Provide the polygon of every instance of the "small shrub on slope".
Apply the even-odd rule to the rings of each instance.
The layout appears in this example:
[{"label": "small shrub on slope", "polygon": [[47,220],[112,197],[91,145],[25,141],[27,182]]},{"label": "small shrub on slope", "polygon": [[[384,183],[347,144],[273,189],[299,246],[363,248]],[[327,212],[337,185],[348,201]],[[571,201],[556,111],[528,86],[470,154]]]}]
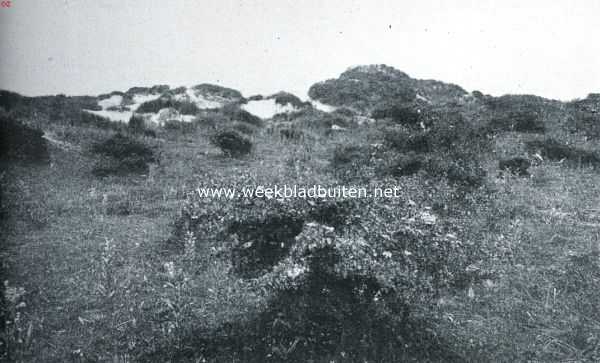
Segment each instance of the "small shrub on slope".
[{"label": "small shrub on slope", "polygon": [[152,148],[143,142],[122,134],[118,133],[108,139],[92,146],[92,152],[101,156],[101,159],[94,169],[94,174],[98,176],[117,175],[123,175],[131,173],[144,173],[148,171],[148,163],[157,162],[158,158]]},{"label": "small shrub on slope", "polygon": [[7,159],[35,162],[45,162],[49,160],[46,140],[42,137],[44,133],[40,130],[34,129],[7,116],[0,116],[0,158]]},{"label": "small shrub on slope", "polygon": [[232,130],[227,130],[219,132],[211,138],[213,144],[221,149],[223,153],[229,156],[234,157],[240,157],[246,155],[250,153],[252,149],[252,142],[248,139],[237,132]]},{"label": "small shrub on slope", "polygon": [[550,160],[557,161],[566,160],[571,165],[578,166],[576,165],[587,166],[600,167],[600,156],[597,152],[584,149],[562,143],[554,139],[549,138],[544,140],[533,140],[528,142],[527,145],[530,150],[534,152],[540,152],[542,156]]}]

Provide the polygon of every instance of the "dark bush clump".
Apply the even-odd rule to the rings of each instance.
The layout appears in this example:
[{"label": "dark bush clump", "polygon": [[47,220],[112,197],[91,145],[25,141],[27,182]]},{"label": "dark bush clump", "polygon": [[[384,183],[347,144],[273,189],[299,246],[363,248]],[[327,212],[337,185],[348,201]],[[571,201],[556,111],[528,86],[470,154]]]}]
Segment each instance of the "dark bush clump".
[{"label": "dark bush clump", "polygon": [[310,102],[304,102],[299,98],[292,94],[283,91],[269,97],[274,99],[277,104],[284,106],[288,104],[292,105],[293,107],[300,108],[310,106]]},{"label": "dark bush clump", "polygon": [[94,174],[98,176],[119,175],[124,175],[132,173],[144,173],[148,171],[148,164],[159,161],[151,147],[142,142],[125,135],[118,133],[116,135],[102,142],[93,145],[92,152],[101,156],[102,158],[94,169]]},{"label": "dark bush clump", "polygon": [[213,144],[220,148],[222,152],[229,156],[234,157],[238,157],[249,154],[252,148],[252,142],[248,139],[237,132],[232,130],[225,130],[227,131],[222,131],[213,136],[211,140]]},{"label": "dark bush clump", "polygon": [[167,97],[162,97],[157,99],[145,102],[138,107],[137,112],[142,113],[156,113],[165,108],[174,108],[180,113],[184,115],[196,115],[200,110],[195,103],[185,101],[181,101],[177,100]]},{"label": "dark bush clump", "polygon": [[109,120],[110,119],[88,112],[80,110],[78,120],[72,124],[84,125],[87,126],[95,127],[107,130],[120,130],[124,129],[124,125],[122,123]]},{"label": "dark bush clump", "polygon": [[225,116],[229,117],[232,121],[244,122],[250,124],[254,126],[261,127],[263,123],[260,118],[242,109],[235,105],[230,105],[223,107],[222,111]]},{"label": "dark bush clump", "polygon": [[283,139],[288,140],[292,140],[297,141],[303,139],[304,135],[304,133],[302,130],[290,128],[283,128],[279,130],[280,137]]},{"label": "dark bush clump", "polygon": [[409,152],[424,153],[433,151],[432,139],[430,136],[429,132],[421,131],[410,132],[406,130],[388,130],[385,135],[385,143],[390,147],[401,152]]},{"label": "dark bush clump", "polygon": [[32,128],[9,117],[5,116],[0,116],[0,159],[18,160],[30,162],[45,162],[49,161],[49,155],[46,141],[43,137],[44,133],[40,130]]},{"label": "dark bush clump", "polygon": [[600,167],[600,155],[596,152],[587,150],[564,144],[554,139],[549,138],[544,140],[534,140],[527,143],[528,148],[532,151],[541,153],[540,154],[544,157],[550,160],[557,161],[566,160],[572,165],[587,165],[595,167]]},{"label": "dark bush clump", "polygon": [[521,110],[517,111],[511,111],[491,119],[490,126],[493,131],[514,131],[519,132],[542,133],[547,129],[542,118],[538,112],[529,110]]},{"label": "dark bush clump", "polygon": [[379,119],[390,118],[393,122],[407,126],[418,126],[422,119],[421,114],[418,109],[409,105],[405,104],[400,104],[395,103],[391,104],[386,104],[380,105],[373,110],[370,116],[375,119]]},{"label": "dark bush clump", "polygon": [[499,161],[499,170],[506,171],[513,174],[521,176],[530,176],[528,169],[531,165],[531,161],[525,158],[521,157],[514,157],[516,158],[504,159]]},{"label": "dark bush clump", "polygon": [[389,170],[390,174],[396,177],[408,176],[415,174],[426,166],[427,161],[425,157],[417,154],[411,151],[410,153],[399,156],[393,163]]},{"label": "dark bush clump", "polygon": [[239,132],[247,135],[251,135],[255,133],[257,131],[256,127],[250,124],[241,122],[237,122],[232,125],[232,128]]},{"label": "dark bush clump", "polygon": [[294,239],[302,230],[304,221],[297,217],[277,214],[261,218],[232,223],[228,229],[228,233],[237,236],[239,243],[232,251],[232,263],[237,273],[245,277],[255,277],[267,271],[282,259],[288,252],[294,243]]},{"label": "dark bush clump", "polygon": [[247,101],[260,101],[264,99],[265,98],[261,95],[254,95],[252,96],[247,98]]},{"label": "dark bush clump", "polygon": [[157,136],[156,132],[154,130],[150,129],[146,129],[143,131],[143,135],[147,137],[156,138]]},{"label": "dark bush clump", "polygon": [[480,166],[472,162],[459,161],[455,162],[451,162],[446,170],[446,176],[450,184],[466,189],[475,189],[481,187],[485,182],[486,173]]},{"label": "dark bush clump", "polygon": [[241,93],[237,90],[221,86],[210,84],[200,84],[193,87],[194,90],[199,91],[203,93],[209,94],[213,96],[217,96],[233,100],[242,100],[243,98]]},{"label": "dark bush clump", "polygon": [[176,120],[169,120],[165,122],[164,121],[163,128],[166,130],[173,131],[177,131],[183,133],[190,133],[196,130],[197,124],[192,122],[188,122]]},{"label": "dark bush clump", "polygon": [[6,111],[10,111],[23,101],[25,97],[20,95],[20,94],[4,90],[0,90],[0,107],[4,108]]},{"label": "dark bush clump", "polygon": [[355,145],[337,145],[334,150],[332,161],[333,167],[338,167],[342,166],[358,161],[364,160],[369,157],[369,150],[365,146]]},{"label": "dark bush clump", "polygon": [[356,112],[353,110],[347,107],[340,107],[333,111],[333,114],[339,115],[345,117],[352,117],[356,116]]},{"label": "dark bush clump", "polygon": [[128,128],[130,132],[137,133],[143,133],[145,129],[145,121],[143,117],[133,114],[130,118],[128,122]]}]

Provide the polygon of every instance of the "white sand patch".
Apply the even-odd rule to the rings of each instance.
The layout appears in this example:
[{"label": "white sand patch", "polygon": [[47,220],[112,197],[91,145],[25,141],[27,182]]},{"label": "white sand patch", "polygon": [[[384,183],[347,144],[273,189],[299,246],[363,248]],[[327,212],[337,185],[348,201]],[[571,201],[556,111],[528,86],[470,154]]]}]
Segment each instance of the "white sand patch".
[{"label": "white sand patch", "polygon": [[216,98],[210,99],[205,96],[198,91],[194,90],[193,88],[187,87],[185,92],[175,95],[174,99],[181,101],[191,102],[196,104],[198,108],[203,109],[222,108],[228,100],[220,100]]},{"label": "white sand patch", "polygon": [[242,105],[242,109],[247,111],[254,115],[264,119],[271,118],[276,114],[281,113],[287,113],[292,112],[300,110],[299,109],[289,104],[287,104],[284,106],[276,103],[274,99],[267,99],[263,100],[251,101],[246,104]]},{"label": "white sand patch", "polygon": [[128,111],[110,111],[104,110],[100,111],[84,110],[86,112],[100,116],[104,117],[112,121],[114,121],[128,123],[133,113],[134,112]]},{"label": "white sand patch", "polygon": [[417,93],[416,96],[417,99],[423,101],[430,103],[429,99],[428,99],[425,97]]},{"label": "white sand patch", "polygon": [[111,97],[98,101],[98,105],[104,110],[105,110],[110,107],[114,107],[122,105],[123,97],[119,95],[112,95]]},{"label": "white sand patch", "polygon": [[313,107],[321,111],[326,112],[331,112],[335,111],[338,107],[326,104],[320,102],[315,100],[311,100],[310,102],[312,103]]},{"label": "white sand patch", "polygon": [[219,99],[218,97],[208,98],[199,91],[192,89],[194,88],[187,87],[185,93],[175,95],[175,99],[183,101],[191,102],[196,104],[198,108],[203,109],[220,108],[224,106],[228,101],[224,99]]},{"label": "white sand patch", "polygon": [[150,113],[138,114],[144,117],[145,121],[159,126],[163,126],[166,122],[171,121],[186,122],[190,122],[195,119],[195,115],[182,115],[176,110],[172,108],[165,108],[156,113]]}]

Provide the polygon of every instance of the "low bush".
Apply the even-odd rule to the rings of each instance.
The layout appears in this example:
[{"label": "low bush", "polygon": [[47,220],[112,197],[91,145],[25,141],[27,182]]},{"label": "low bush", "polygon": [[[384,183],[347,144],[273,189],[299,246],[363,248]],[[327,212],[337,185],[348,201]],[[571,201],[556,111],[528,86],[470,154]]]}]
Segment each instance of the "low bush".
[{"label": "low bush", "polygon": [[426,131],[411,131],[404,129],[390,129],[385,131],[384,141],[387,146],[401,152],[405,152],[426,153],[434,150],[434,141],[431,136],[431,133]]},{"label": "low bush", "polygon": [[123,124],[124,123],[112,121],[107,118],[88,112],[84,111],[80,111],[77,119],[71,125],[81,125],[85,126],[94,127],[107,130],[122,130],[125,128]]},{"label": "low bush", "polygon": [[297,141],[303,139],[305,135],[303,131],[298,129],[290,128],[283,128],[279,130],[279,134],[282,139],[289,140]]},{"label": "low bush", "polygon": [[145,131],[146,127],[144,118],[141,116],[133,114],[130,118],[128,122],[128,129],[130,132],[137,133],[142,133]]},{"label": "low bush", "polygon": [[18,160],[30,162],[45,162],[49,161],[49,154],[46,141],[43,137],[43,131],[28,126],[10,117],[4,115],[0,117],[0,159]]},{"label": "low bush", "polygon": [[545,158],[555,161],[565,160],[571,165],[577,165],[599,167],[600,165],[600,155],[596,152],[568,145],[551,138],[548,138],[543,140],[534,140],[527,142],[527,146],[531,151],[539,153]]},{"label": "low bush", "polygon": [[195,131],[197,126],[197,124],[193,122],[188,122],[176,120],[168,120],[163,123],[162,127],[166,130],[171,131],[175,131],[183,133],[190,133]]},{"label": "low bush", "polygon": [[396,177],[409,176],[415,174],[421,170],[426,166],[427,160],[424,156],[412,152],[400,155],[396,160],[394,160],[389,168],[389,174],[390,174]]},{"label": "low bush", "polygon": [[224,115],[234,121],[242,122],[250,124],[257,127],[261,127],[263,125],[263,121],[258,117],[242,109],[236,105],[226,105],[221,111]]},{"label": "low bush", "polygon": [[236,131],[230,130],[226,130],[217,133],[211,138],[211,142],[216,146],[220,148],[223,153],[229,156],[234,157],[238,157],[246,155],[250,153],[253,146],[251,141]]},{"label": "low bush", "polygon": [[466,190],[475,189],[484,185],[486,178],[486,173],[484,169],[475,162],[469,162],[462,160],[451,162],[445,170],[447,179],[450,184]]},{"label": "low bush", "polygon": [[518,132],[541,133],[545,132],[546,128],[544,121],[538,112],[529,110],[519,110],[515,111],[510,111],[495,117],[490,122],[490,127],[492,131],[513,131]]},{"label": "low bush", "polygon": [[230,225],[228,229],[228,234],[237,236],[238,245],[233,248],[232,255],[232,263],[236,272],[242,276],[247,277],[255,277],[263,274],[269,270],[285,256],[293,245],[295,237],[301,232],[304,221],[297,216],[291,215],[274,214],[260,218],[247,220],[240,222],[235,222]]},{"label": "low bush", "polygon": [[369,149],[365,146],[359,145],[337,145],[334,149],[333,153],[332,164],[335,167],[341,167],[352,163],[357,162],[363,161],[369,157],[370,153]]},{"label": "low bush", "polygon": [[187,115],[196,115],[200,110],[195,103],[184,101],[175,100],[175,99],[167,97],[160,97],[160,98],[142,103],[136,111],[140,113],[158,113],[161,109],[168,108],[173,108],[177,110],[180,114]]},{"label": "low bush", "polygon": [[422,116],[418,109],[409,104],[405,104],[391,103],[393,104],[386,103],[378,106],[371,112],[371,118],[378,119],[390,118],[393,122],[407,126],[418,126],[422,120]]},{"label": "low bush", "polygon": [[159,161],[153,148],[142,142],[131,137],[118,133],[110,138],[102,142],[97,143],[92,146],[92,152],[99,155],[101,158],[93,170],[94,174],[98,176],[119,175],[124,175],[132,173],[146,173],[149,168],[148,164]]},{"label": "low bush", "polygon": [[530,176],[528,169],[531,165],[531,161],[529,159],[521,157],[517,157],[513,158],[499,160],[499,170],[504,171],[520,176]]},{"label": "low bush", "polygon": [[243,134],[250,135],[251,135],[257,132],[257,128],[254,126],[250,124],[242,122],[235,122],[232,126],[233,129]]},{"label": "low bush", "polygon": [[278,93],[271,96],[275,101],[275,103],[284,106],[288,104],[292,105],[293,107],[300,108],[310,106],[310,102],[304,102],[299,98],[293,94],[282,91]]}]

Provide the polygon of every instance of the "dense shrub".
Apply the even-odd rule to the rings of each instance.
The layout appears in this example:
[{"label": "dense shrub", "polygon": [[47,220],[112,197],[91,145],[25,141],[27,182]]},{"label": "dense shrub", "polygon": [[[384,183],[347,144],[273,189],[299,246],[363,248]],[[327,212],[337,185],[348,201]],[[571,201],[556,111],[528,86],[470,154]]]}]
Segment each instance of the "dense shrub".
[{"label": "dense shrub", "polygon": [[174,108],[180,113],[184,115],[196,115],[200,111],[196,104],[191,102],[185,101],[181,101],[168,97],[160,97],[160,98],[142,103],[138,108],[136,112],[143,113],[158,113],[161,109],[168,108]]},{"label": "dense shrub", "polygon": [[0,158],[4,159],[19,160],[31,162],[45,162],[49,160],[49,155],[46,141],[43,137],[44,133],[40,130],[32,128],[10,117],[4,115],[0,117]]},{"label": "dense shrub", "polygon": [[260,101],[264,99],[264,96],[260,95],[254,95],[252,96],[247,98],[247,101]]},{"label": "dense shrub", "polygon": [[163,123],[162,127],[166,130],[171,131],[177,131],[183,133],[190,133],[195,131],[197,127],[197,124],[193,122],[189,122],[176,120],[168,120]]},{"label": "dense shrub", "polygon": [[151,87],[132,87],[126,91],[126,94],[132,96],[135,94],[162,94],[168,91],[169,91],[170,87],[167,85],[155,85]]},{"label": "dense shrub", "polygon": [[446,170],[446,176],[449,183],[463,189],[475,189],[484,185],[486,176],[485,170],[475,162],[470,162],[462,160],[450,162]]},{"label": "dense shrub", "polygon": [[0,90],[0,107],[3,107],[6,111],[10,111],[23,101],[24,97],[17,93],[4,90]]},{"label": "dense shrub", "polygon": [[212,143],[216,146],[220,148],[224,154],[234,157],[238,157],[249,154],[252,149],[252,142],[248,139],[237,132],[232,130],[228,130],[219,132],[211,138]]},{"label": "dense shrub", "polygon": [[371,113],[371,118],[378,119],[390,118],[393,122],[407,126],[418,126],[423,118],[419,109],[410,104],[387,103],[382,105],[378,105]]},{"label": "dense shrub", "polygon": [[282,91],[269,97],[274,99],[276,104],[284,106],[288,104],[292,105],[293,107],[300,108],[310,106],[310,102],[304,102],[296,96],[290,93]]},{"label": "dense shrub", "polygon": [[346,165],[351,163],[363,161],[370,156],[370,152],[368,147],[360,145],[336,145],[333,152],[332,163],[333,167],[338,167]]},{"label": "dense shrub", "polygon": [[520,157],[511,158],[499,160],[499,169],[502,171],[506,171],[513,174],[521,176],[529,176],[529,172],[528,169],[531,165],[531,161],[526,158]]},{"label": "dense shrub", "polygon": [[345,117],[353,117],[357,115],[356,111],[352,110],[351,108],[345,107],[339,107],[332,112],[333,114],[338,115]]},{"label": "dense shrub", "polygon": [[121,122],[111,121],[110,119],[88,112],[84,111],[80,111],[78,119],[72,124],[76,125],[80,125],[85,126],[95,127],[107,130],[123,130],[124,126]]},{"label": "dense shrub", "polygon": [[241,222],[235,222],[227,228],[229,234],[236,235],[239,242],[234,248],[232,252],[232,261],[235,271],[239,274],[245,277],[255,277],[263,274],[270,269],[286,255],[294,242],[294,238],[301,232],[304,221],[296,216],[276,214],[274,215],[269,215],[259,219],[252,219]]},{"label": "dense shrub", "polygon": [[[301,361],[333,354],[338,349],[344,351],[350,361],[393,361],[402,357],[418,356],[425,360],[435,357],[449,361],[456,361],[457,357],[446,350],[442,341],[427,333],[425,327],[418,324],[415,312],[428,310],[440,288],[452,284],[468,264],[468,257],[459,241],[436,233],[437,228],[429,226],[394,226],[396,230],[375,248],[372,240],[353,235],[340,237],[334,228],[316,223],[306,223],[287,256],[258,281],[274,290],[275,294],[262,318],[261,336],[269,339],[256,348],[263,354],[282,354],[279,358],[294,361]],[[271,352],[272,345],[290,346],[296,338],[303,343],[302,348],[285,352]],[[278,318],[287,324],[277,330],[273,329]],[[369,229],[377,228],[379,224],[369,219]],[[402,344],[393,344],[399,340]]]},{"label": "dense shrub", "polygon": [[156,138],[157,136],[157,134],[155,130],[150,129],[146,129],[143,131],[143,135],[147,137]]},{"label": "dense shrub", "polygon": [[426,165],[427,160],[424,156],[417,154],[413,152],[409,152],[409,153],[401,155],[393,161],[389,169],[389,173],[394,176],[399,177],[412,175],[423,169]]},{"label": "dense shrub", "polygon": [[222,114],[234,121],[243,122],[250,124],[254,126],[261,127],[263,124],[262,120],[258,117],[252,114],[247,111],[240,108],[236,105],[228,105],[222,108]]},{"label": "dense shrub", "polygon": [[216,96],[232,100],[242,100],[243,98],[242,94],[237,90],[221,86],[210,84],[201,84],[193,87],[193,89],[210,95],[212,96]]},{"label": "dense shrub", "polygon": [[299,129],[291,128],[282,128],[280,129],[279,130],[279,134],[282,139],[289,140],[297,141],[303,139],[305,135],[303,131]]},{"label": "dense shrub", "polygon": [[431,137],[431,133],[427,131],[414,131],[412,132],[405,129],[391,129],[386,131],[384,138],[384,140],[387,146],[401,152],[407,152],[426,153],[434,150],[434,144],[435,140]]},{"label": "dense shrub", "polygon": [[523,111],[511,111],[495,117],[490,121],[490,126],[493,131],[513,131],[520,132],[543,133],[546,129],[544,121],[538,111],[525,110]]},{"label": "dense shrub", "polygon": [[562,143],[552,138],[541,140],[533,140],[526,143],[529,149],[535,152],[539,152],[542,156],[550,160],[558,161],[565,160],[572,165],[587,165],[596,167],[600,167],[600,155],[596,152],[587,150]]},{"label": "dense shrub", "polygon": [[92,152],[101,156],[101,158],[95,167],[93,173],[98,176],[119,175],[124,175],[132,173],[144,173],[148,171],[148,164],[159,161],[153,148],[142,142],[122,134],[118,133],[105,141],[94,144],[91,150]]},{"label": "dense shrub", "polygon": [[257,132],[257,128],[254,126],[250,124],[242,122],[235,122],[232,126],[233,129],[239,132],[247,135],[251,135]]},{"label": "dense shrub", "polygon": [[145,121],[143,117],[138,115],[133,114],[130,118],[128,122],[128,129],[130,132],[137,133],[143,133],[146,128]]},{"label": "dense shrub", "polygon": [[310,87],[309,94],[311,98],[330,105],[351,107],[363,111],[369,110],[376,105],[389,100],[396,100],[400,102],[408,102],[414,100],[416,95],[412,80],[404,73],[387,66],[373,66],[352,68],[341,74],[339,78],[317,83]]}]

